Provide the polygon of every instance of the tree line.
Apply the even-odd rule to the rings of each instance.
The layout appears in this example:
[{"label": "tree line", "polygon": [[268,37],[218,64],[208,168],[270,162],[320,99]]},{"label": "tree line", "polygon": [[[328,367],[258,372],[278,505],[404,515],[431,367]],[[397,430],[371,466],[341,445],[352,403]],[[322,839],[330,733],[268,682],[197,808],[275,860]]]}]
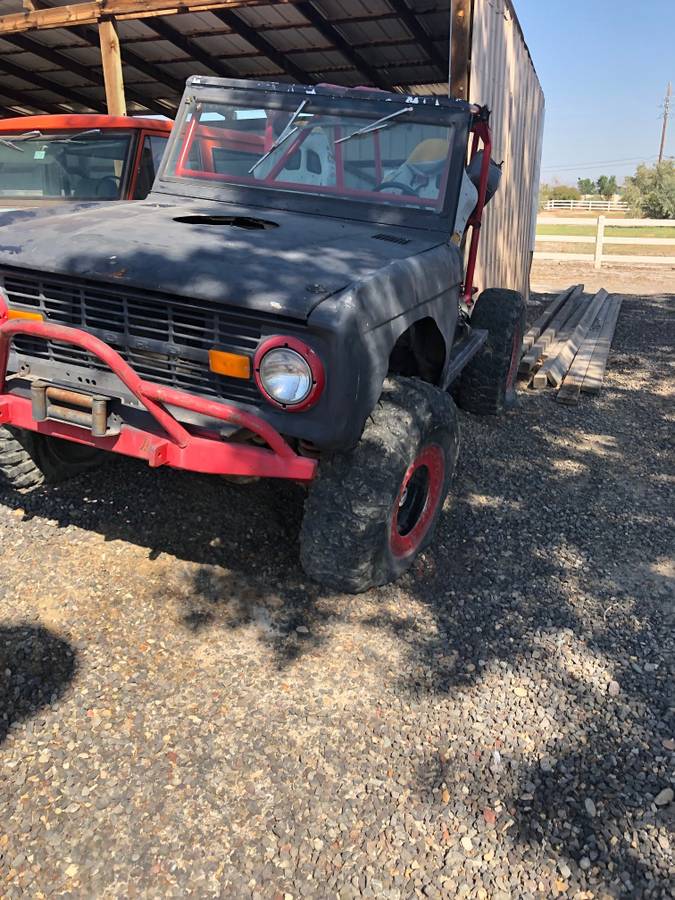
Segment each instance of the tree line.
[{"label": "tree line", "polygon": [[602,175],[596,180],[589,178],[579,178],[576,186],[557,184],[551,185],[543,183],[540,187],[540,202],[544,203],[548,200],[570,200],[580,199],[584,196],[596,196],[609,199],[618,194],[628,204],[631,214],[637,217],[658,218],[675,218],[675,160],[666,160],[653,166],[639,165],[634,175],[627,177],[623,186],[619,187],[615,175]]}]

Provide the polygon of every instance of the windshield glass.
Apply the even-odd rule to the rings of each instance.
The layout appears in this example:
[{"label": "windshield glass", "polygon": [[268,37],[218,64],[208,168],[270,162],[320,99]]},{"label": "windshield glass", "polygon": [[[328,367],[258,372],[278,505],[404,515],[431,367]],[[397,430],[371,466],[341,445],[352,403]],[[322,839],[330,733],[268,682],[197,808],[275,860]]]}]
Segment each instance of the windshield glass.
[{"label": "windshield glass", "polygon": [[96,200],[112,200],[120,198],[125,167],[131,144],[131,132],[106,132],[95,129],[44,134],[33,132],[0,133],[0,198],[31,199]]},{"label": "windshield glass", "polygon": [[284,99],[284,109],[234,103],[192,102],[187,104],[179,138],[167,163],[166,175],[185,179],[259,187],[275,190],[325,195],[356,202],[379,203],[438,210],[443,206],[452,142],[452,126],[420,121],[415,106],[379,106],[382,112],[361,115],[328,113],[321,97],[311,96],[301,99],[297,94]]}]

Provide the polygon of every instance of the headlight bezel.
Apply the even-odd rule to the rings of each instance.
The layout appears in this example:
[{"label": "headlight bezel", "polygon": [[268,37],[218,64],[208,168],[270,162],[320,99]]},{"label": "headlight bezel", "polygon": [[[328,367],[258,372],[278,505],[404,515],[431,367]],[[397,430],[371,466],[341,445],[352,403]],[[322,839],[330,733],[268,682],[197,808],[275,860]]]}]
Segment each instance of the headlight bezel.
[{"label": "headlight bezel", "polygon": [[[276,408],[291,412],[297,412],[309,409],[317,402],[323,391],[325,384],[325,372],[320,358],[314,349],[302,340],[291,336],[275,335],[264,340],[255,353],[253,366],[254,376],[258,388],[267,401]],[[295,403],[283,403],[270,394],[267,390],[261,376],[261,366],[265,357],[273,350],[284,349],[290,350],[297,354],[309,368],[312,382],[309,391],[304,398]]]}]

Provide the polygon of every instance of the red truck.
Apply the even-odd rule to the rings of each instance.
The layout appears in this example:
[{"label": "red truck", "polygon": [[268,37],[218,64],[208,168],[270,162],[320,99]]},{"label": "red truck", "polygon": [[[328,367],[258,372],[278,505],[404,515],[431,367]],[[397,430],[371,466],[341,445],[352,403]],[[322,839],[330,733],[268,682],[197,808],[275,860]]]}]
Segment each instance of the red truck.
[{"label": "red truck", "polygon": [[151,188],[173,124],[169,120],[101,115],[50,115],[46,116],[20,117],[0,120],[0,212],[29,207],[46,206],[75,201],[139,200],[145,198]]}]

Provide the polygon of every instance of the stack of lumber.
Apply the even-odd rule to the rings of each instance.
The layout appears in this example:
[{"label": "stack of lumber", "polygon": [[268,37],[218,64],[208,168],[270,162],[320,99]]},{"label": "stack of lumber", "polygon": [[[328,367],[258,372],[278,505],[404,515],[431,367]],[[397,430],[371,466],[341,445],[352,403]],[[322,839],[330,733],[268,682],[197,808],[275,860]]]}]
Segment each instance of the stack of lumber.
[{"label": "stack of lumber", "polygon": [[580,391],[597,393],[602,385],[612,340],[621,305],[621,297],[609,296],[603,288],[592,297],[583,295],[583,285],[575,285],[560,293],[551,303],[524,336],[518,374],[529,381],[533,388],[540,389],[549,384],[559,389],[556,398],[560,403],[573,404],[578,402]]}]

